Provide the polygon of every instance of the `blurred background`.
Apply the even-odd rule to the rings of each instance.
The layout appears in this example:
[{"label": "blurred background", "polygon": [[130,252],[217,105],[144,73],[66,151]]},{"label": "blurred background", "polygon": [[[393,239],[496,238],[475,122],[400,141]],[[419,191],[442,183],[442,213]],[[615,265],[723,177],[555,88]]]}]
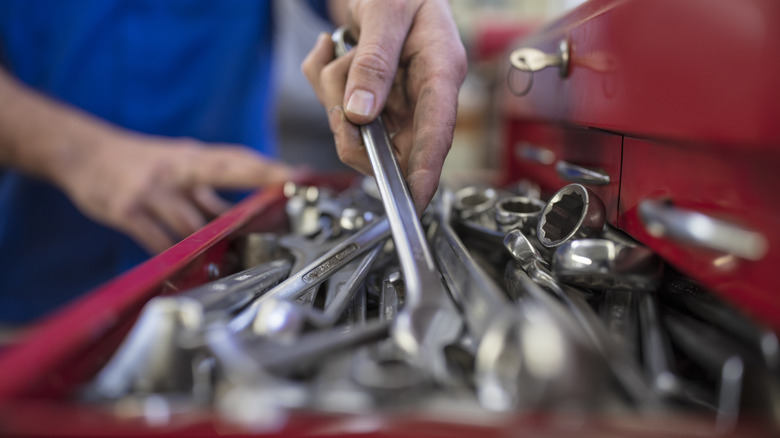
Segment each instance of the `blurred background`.
[{"label": "blurred background", "polygon": [[[504,67],[505,47],[499,42],[520,36],[576,7],[586,0],[451,0],[454,16],[469,57],[470,70],[459,97],[459,110],[454,141],[442,175],[443,180],[457,180],[463,178],[488,180],[497,168],[496,158],[501,132],[496,128],[492,102],[496,88],[504,85],[505,72],[498,71]],[[347,169],[337,157],[324,111],[300,70],[301,63],[321,31],[332,32],[332,25],[314,12],[304,0],[284,0],[276,3],[276,47],[277,113],[281,158],[290,163],[307,165],[313,169],[329,172]]]}]

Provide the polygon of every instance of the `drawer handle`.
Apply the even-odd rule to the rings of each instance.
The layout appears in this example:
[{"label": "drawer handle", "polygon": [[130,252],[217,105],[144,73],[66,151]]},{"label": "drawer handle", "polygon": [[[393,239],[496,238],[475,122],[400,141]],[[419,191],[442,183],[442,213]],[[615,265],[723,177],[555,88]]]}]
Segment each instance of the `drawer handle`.
[{"label": "drawer handle", "polygon": [[545,147],[526,142],[521,142],[516,145],[516,156],[521,159],[531,162],[544,165],[549,165],[554,163],[556,158],[555,153],[551,150]]},{"label": "drawer handle", "polygon": [[768,250],[768,241],[763,234],[722,220],[713,218],[698,212],[677,208],[667,202],[656,200],[642,200],[639,205],[639,214],[648,233],[655,237],[667,237],[676,241],[734,255],[744,259],[756,261],[762,259]]},{"label": "drawer handle", "polygon": [[599,186],[604,185],[608,185],[611,181],[610,175],[600,170],[592,169],[581,166],[562,160],[556,163],[556,170],[559,176],[566,181],[575,183]]}]

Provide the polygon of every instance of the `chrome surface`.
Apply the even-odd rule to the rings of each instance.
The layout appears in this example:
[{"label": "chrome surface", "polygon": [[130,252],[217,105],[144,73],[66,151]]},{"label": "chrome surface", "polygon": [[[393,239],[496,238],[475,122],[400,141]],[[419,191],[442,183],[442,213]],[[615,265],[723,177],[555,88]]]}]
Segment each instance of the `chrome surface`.
[{"label": "chrome surface", "polygon": [[646,199],[639,203],[639,215],[648,233],[654,237],[665,238],[681,243],[695,246],[734,255],[743,259],[754,261],[763,259],[768,250],[768,240],[762,233],[719,219],[697,212],[676,207],[665,201]]}]

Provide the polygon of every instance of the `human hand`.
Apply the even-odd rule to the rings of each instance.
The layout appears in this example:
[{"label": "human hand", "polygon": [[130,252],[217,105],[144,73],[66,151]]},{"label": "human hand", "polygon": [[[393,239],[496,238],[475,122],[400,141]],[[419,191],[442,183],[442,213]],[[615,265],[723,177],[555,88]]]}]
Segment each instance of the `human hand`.
[{"label": "human hand", "polygon": [[289,167],[270,160],[245,147],[234,145],[208,145],[192,139],[175,139],[148,136],[122,131],[113,131],[103,137],[66,172],[59,179],[60,184],[72,200],[82,212],[96,221],[117,229],[127,234],[152,253],[160,252],[203,226],[208,221],[228,208],[229,204],[218,196],[215,189],[249,189],[290,180],[292,172]]},{"label": "human hand", "polygon": [[392,137],[401,168],[405,175],[416,207],[420,211],[429,203],[437,188],[443,164],[452,142],[457,110],[457,95],[467,71],[466,55],[446,0],[352,0],[349,4],[349,25],[360,43],[348,54],[334,61],[333,45],[328,35],[322,34],[302,65],[302,69],[327,112],[340,160],[365,174],[373,174],[357,125],[369,123],[382,112],[384,122]]}]

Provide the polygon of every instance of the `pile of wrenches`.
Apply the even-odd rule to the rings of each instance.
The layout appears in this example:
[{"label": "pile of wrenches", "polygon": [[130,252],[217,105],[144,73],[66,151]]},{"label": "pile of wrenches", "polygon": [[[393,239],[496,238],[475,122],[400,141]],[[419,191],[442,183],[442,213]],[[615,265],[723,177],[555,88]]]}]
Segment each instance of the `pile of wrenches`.
[{"label": "pile of wrenches", "polygon": [[427,287],[418,292],[417,315],[409,318],[410,293],[374,178],[365,178],[341,193],[290,184],[285,188],[291,233],[246,235],[242,257],[246,269],[179,294],[151,299],[111,360],[80,393],[82,400],[104,403],[164,403],[170,413],[182,409],[214,409],[230,420],[255,426],[273,424],[283,414],[295,410],[360,413],[409,409],[417,412],[511,413],[528,410],[641,413],[686,410],[710,414],[720,430],[732,429],[744,412],[773,420],[778,417],[778,381],[780,366],[777,337],[667,267],[653,252],[606,224],[604,205],[593,192],[580,184],[566,186],[545,201],[531,183],[507,187],[469,186],[454,190],[442,186],[420,221],[435,265],[437,299],[426,298]]}]

